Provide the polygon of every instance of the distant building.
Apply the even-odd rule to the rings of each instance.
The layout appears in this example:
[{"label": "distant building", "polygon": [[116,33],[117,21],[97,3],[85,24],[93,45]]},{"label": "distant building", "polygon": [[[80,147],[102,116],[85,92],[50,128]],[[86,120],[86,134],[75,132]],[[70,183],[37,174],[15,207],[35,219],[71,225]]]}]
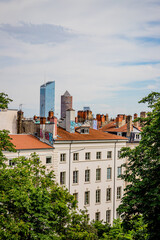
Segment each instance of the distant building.
[{"label": "distant building", "polygon": [[47,117],[49,111],[53,111],[54,113],[55,109],[55,81],[51,81],[46,83],[42,85],[41,84],[40,91],[40,116],[43,117]]},{"label": "distant building", "polygon": [[89,106],[85,106],[84,108],[83,106],[83,111],[90,111],[90,107]]},{"label": "distant building", "polygon": [[[138,122],[133,123],[132,120],[132,116],[128,115],[127,117],[125,114],[118,114],[115,120],[114,120],[103,126],[100,130],[101,131],[106,132],[120,136],[127,137],[129,143],[136,143],[138,144],[141,139],[141,131],[142,131],[140,123]],[[140,115],[146,117],[146,113],[145,112],[141,112]],[[134,120],[139,116],[135,113],[134,116]]]},{"label": "distant building", "polygon": [[66,110],[71,109],[72,109],[72,97],[67,90],[64,94],[64,95],[61,96],[61,118],[65,118],[66,116]]}]

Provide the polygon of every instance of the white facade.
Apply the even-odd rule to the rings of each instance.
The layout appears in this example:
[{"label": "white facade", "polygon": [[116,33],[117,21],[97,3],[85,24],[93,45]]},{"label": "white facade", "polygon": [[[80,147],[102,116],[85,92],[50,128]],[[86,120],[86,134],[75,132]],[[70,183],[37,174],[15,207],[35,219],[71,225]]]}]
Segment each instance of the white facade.
[{"label": "white facade", "polygon": [[[38,154],[43,165],[46,165],[46,170],[54,170],[55,175],[55,179],[62,187],[66,187],[73,196],[77,197],[79,210],[87,208],[90,220],[103,220],[112,223],[117,216],[116,210],[120,203],[125,186],[124,181],[117,176],[125,170],[120,167],[124,163],[125,159],[119,159],[120,149],[126,146],[127,139],[114,139],[106,140],[108,139],[94,140],[55,140],[53,144],[54,148],[34,138],[26,139],[27,135],[23,135],[18,135],[19,139],[23,138],[23,150],[16,146],[17,151],[16,153],[10,152],[3,152],[9,160],[9,165],[12,159],[19,156],[29,157],[31,153],[35,152]],[[40,150],[32,147],[35,141],[39,141],[39,148],[40,144],[44,144]],[[87,134],[80,134],[80,136],[87,136]],[[13,143],[16,145],[16,137]],[[30,145],[32,149],[28,149]],[[67,133],[71,136],[73,134]],[[23,137],[26,136],[25,139]]]},{"label": "white facade", "polygon": [[[112,223],[113,219],[117,217],[116,210],[120,203],[121,198],[123,194],[123,190],[125,186],[124,181],[117,177],[118,170],[124,162],[124,160],[117,157],[121,148],[126,146],[126,141],[122,140],[95,140],[93,141],[63,141],[65,142],[56,141],[54,145],[58,158],[58,170],[56,174],[56,179],[59,184],[66,186],[71,194],[75,194],[77,198],[79,208],[82,209],[87,208],[90,219],[92,220],[99,216],[99,220],[103,220]],[[107,177],[107,169],[111,169],[111,178]],[[110,200],[106,200],[107,191],[110,191]],[[84,159],[88,156],[85,155],[90,155],[90,159]],[[96,169],[100,169],[97,172],[97,181],[96,178]],[[106,217],[106,213],[109,214],[107,221]],[[87,201],[88,196],[88,203],[84,203]],[[108,152],[108,158],[106,157]],[[95,198],[97,193],[97,199]],[[118,192],[118,198],[117,195],[117,190]],[[111,190],[106,190],[109,188]],[[111,153],[111,157],[109,156]]]},{"label": "white facade", "polygon": [[5,109],[0,109],[0,130],[1,130],[5,129],[10,131],[11,134],[16,134],[17,132],[17,110]]}]

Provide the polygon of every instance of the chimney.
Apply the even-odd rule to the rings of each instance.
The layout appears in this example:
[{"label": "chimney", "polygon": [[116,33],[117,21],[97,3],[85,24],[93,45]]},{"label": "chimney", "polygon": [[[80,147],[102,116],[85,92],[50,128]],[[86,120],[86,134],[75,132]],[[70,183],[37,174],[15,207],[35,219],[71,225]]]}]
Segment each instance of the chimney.
[{"label": "chimney", "polygon": [[69,133],[74,133],[75,131],[75,110],[71,109],[68,109],[66,112],[66,131],[71,132]]},{"label": "chimney", "polygon": [[116,128],[120,128],[122,125],[122,118],[120,117],[116,117]]},{"label": "chimney", "polygon": [[105,120],[108,124],[109,121],[109,117],[108,114],[106,114],[105,119]]},{"label": "chimney", "polygon": [[146,112],[140,112],[140,117],[142,118],[146,118],[147,116]]},{"label": "chimney", "polygon": [[[136,112],[134,115],[134,120],[138,118],[138,114]],[[139,122],[134,122],[134,126],[137,127],[139,126]]]},{"label": "chimney", "polygon": [[130,136],[132,129],[132,116],[130,115],[128,115],[126,119],[127,121],[127,137],[131,137]]},{"label": "chimney", "polygon": [[20,109],[17,113],[17,133],[20,134],[22,133],[22,125],[23,113]]},{"label": "chimney", "polygon": [[46,117],[40,117],[40,124],[45,124],[46,122]]},{"label": "chimney", "polygon": [[75,123],[78,123],[78,117],[75,117]]}]

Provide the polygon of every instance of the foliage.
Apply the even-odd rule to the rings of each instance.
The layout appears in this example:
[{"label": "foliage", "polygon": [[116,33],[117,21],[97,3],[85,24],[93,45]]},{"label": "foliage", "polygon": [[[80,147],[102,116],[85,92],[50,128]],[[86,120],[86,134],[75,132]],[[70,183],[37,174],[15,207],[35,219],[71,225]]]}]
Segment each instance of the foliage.
[{"label": "foliage", "polygon": [[106,223],[108,222],[98,221],[93,221],[92,224],[97,231],[98,239],[103,239],[104,234],[108,234],[111,228],[110,224]]},{"label": "foliage", "polygon": [[29,159],[23,157],[15,158],[13,161],[14,165],[6,167],[4,163],[0,170],[0,236],[4,239],[12,239],[16,240],[21,239],[96,239],[96,235],[93,227],[89,226],[87,218],[85,213],[78,213],[77,210],[76,202],[66,189],[59,187],[54,181],[54,176],[53,172],[46,172],[45,166],[42,166],[37,155],[33,153]]},{"label": "foliage", "polygon": [[8,104],[13,101],[9,98],[8,99],[8,95],[2,92],[1,94],[0,92],[0,109],[4,109],[8,108]]},{"label": "foliage", "polygon": [[103,221],[98,221],[93,223],[94,227],[97,229],[98,239],[103,240],[143,240],[147,239],[146,228],[146,226],[144,225],[142,217],[140,217],[135,221],[133,221],[129,223],[133,225],[133,229],[127,231],[124,229],[122,221],[119,219],[114,220],[113,225],[114,226],[110,226],[106,223],[101,222]]},{"label": "foliage", "polygon": [[132,229],[131,220],[136,220],[138,216],[142,214],[144,221],[147,225],[147,230],[149,235],[149,239],[153,240],[160,239],[159,223],[160,223],[160,159],[160,93],[154,92],[144,98],[139,102],[144,103],[148,103],[148,107],[150,107],[152,111],[148,113],[146,118],[141,118],[140,120],[143,125],[141,136],[141,140],[139,144],[136,148],[132,149],[128,148],[123,148],[121,156],[122,158],[125,157],[128,159],[125,165],[126,169],[125,173],[122,177],[127,183],[126,192],[118,209],[123,218],[123,223],[126,229]]}]

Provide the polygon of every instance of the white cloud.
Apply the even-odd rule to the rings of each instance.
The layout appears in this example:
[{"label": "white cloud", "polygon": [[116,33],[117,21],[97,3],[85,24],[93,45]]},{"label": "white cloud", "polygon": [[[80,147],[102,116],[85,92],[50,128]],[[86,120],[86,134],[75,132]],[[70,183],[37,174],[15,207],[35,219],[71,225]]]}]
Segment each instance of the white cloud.
[{"label": "white cloud", "polygon": [[[112,100],[118,99],[118,94],[123,91],[124,102],[128,103],[127,91],[133,90],[138,98],[129,99],[130,102],[139,100],[140,92],[143,89],[151,89],[155,86],[159,87],[159,85],[150,84],[150,80],[155,80],[159,81],[160,71],[160,42],[159,44],[160,30],[159,18],[160,5],[156,5],[155,1],[137,0],[114,0],[83,0],[79,1],[71,0],[30,0],[26,1],[14,0],[0,3],[0,59],[3,63],[0,68],[1,82],[1,89],[9,94],[14,100],[11,106],[18,107],[19,103],[23,103],[26,109],[30,109],[30,113],[34,111],[39,114],[39,87],[44,81],[44,76],[46,73],[46,81],[56,80],[56,105],[57,113],[60,109],[60,95],[67,90],[73,95],[74,103],[74,107],[83,109],[83,105],[89,105],[93,107],[94,112],[106,112],[106,108],[112,112],[118,111],[114,104],[114,111],[113,109]],[[145,88],[139,88],[137,82],[147,81]],[[130,107],[118,105],[122,110],[129,111]],[[58,28],[58,39],[55,35]],[[136,102],[133,107],[137,108]],[[157,37],[157,42],[153,40]],[[156,61],[156,65],[151,63]],[[109,104],[105,103],[110,100]]]}]

